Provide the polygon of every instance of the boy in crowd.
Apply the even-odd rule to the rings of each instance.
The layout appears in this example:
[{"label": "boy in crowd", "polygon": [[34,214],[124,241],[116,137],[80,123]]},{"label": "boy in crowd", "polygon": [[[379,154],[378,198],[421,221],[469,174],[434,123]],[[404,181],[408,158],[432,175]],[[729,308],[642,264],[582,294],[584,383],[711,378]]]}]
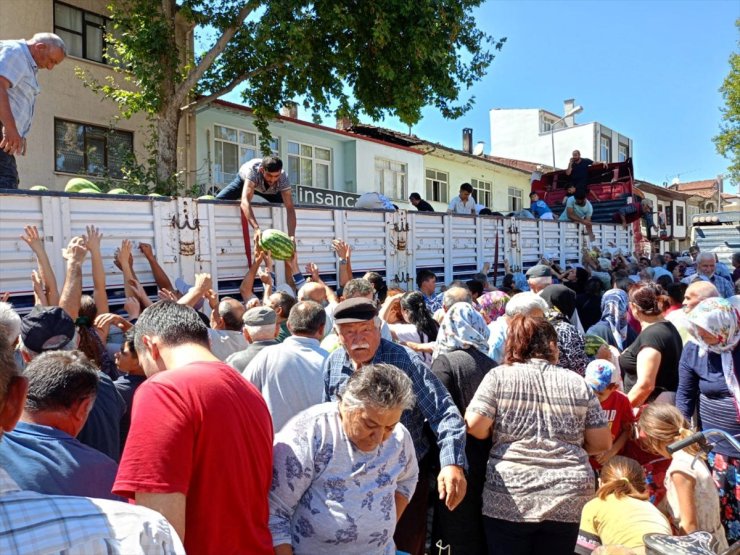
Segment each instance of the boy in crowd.
[{"label": "boy in crowd", "polygon": [[625,394],[618,390],[619,386],[619,374],[614,364],[608,360],[596,359],[589,363],[586,368],[585,377],[586,382],[599,400],[602,408],[607,413],[608,423],[612,437],[612,445],[611,449],[590,457],[590,462],[595,471],[599,470],[603,464],[622,451],[631,434],[634,418],[629,400]]}]

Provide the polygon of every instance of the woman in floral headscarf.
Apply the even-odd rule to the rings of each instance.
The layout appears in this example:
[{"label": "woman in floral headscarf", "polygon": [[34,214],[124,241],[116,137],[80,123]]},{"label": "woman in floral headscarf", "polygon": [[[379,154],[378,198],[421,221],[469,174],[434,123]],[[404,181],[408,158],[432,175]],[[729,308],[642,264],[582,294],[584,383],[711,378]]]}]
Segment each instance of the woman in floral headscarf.
[{"label": "woman in floral headscarf", "polygon": [[[740,386],[737,379],[740,374],[740,312],[732,301],[721,298],[710,298],[701,302],[688,314],[689,328],[693,341],[688,341],[684,347],[679,366],[679,384],[675,404],[687,419],[693,415],[698,403],[700,425],[703,429],[714,428],[720,429],[734,436],[740,435]],[[720,441],[707,458],[718,486],[721,500],[721,516],[729,543],[740,541],[740,482],[740,454],[724,441]]]},{"label": "woman in floral headscarf", "polygon": [[[445,385],[458,409],[463,414],[486,373],[497,364],[488,357],[488,329],[483,317],[468,303],[456,303],[446,313],[437,337],[437,348],[431,370]],[[462,553],[476,555],[487,553],[483,526],[481,496],[485,480],[485,473],[491,439],[480,440],[467,435],[466,452],[469,466],[467,492],[463,500],[454,511],[450,512],[442,502],[437,502],[432,533],[432,546],[442,540],[442,545],[451,547],[451,553]]]},{"label": "woman in floral headscarf", "polygon": [[495,321],[500,317],[504,316],[506,304],[510,299],[509,295],[502,291],[494,291],[483,294],[478,298],[479,310],[487,325]]}]

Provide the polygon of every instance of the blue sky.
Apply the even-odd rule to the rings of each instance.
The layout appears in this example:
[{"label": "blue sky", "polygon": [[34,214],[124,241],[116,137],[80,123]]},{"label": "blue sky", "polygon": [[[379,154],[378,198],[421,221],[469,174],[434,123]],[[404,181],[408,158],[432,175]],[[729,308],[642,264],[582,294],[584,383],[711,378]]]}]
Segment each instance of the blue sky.
[{"label": "blue sky", "polygon": [[[422,120],[411,131],[424,139],[460,148],[463,127],[472,127],[475,141],[484,140],[489,153],[490,139],[488,111],[493,108],[541,108],[561,114],[564,99],[574,98],[585,110],[576,117],[579,123],[597,121],[633,139],[633,158],[637,177],[659,185],[676,177],[683,182],[712,178],[727,171],[728,161],[717,154],[711,138],[718,132],[722,99],[718,90],[729,70],[728,57],[737,48],[738,34],[734,22],[740,15],[740,0],[488,0],[476,12],[479,27],[496,38],[507,37],[507,41],[482,80],[463,94],[476,96],[476,106],[459,120],[445,120],[433,109],[424,109]],[[380,124],[406,133],[409,127],[389,117]],[[225,98],[240,103],[236,90]]]},{"label": "blue sky", "polygon": [[[577,122],[597,121],[633,139],[636,176],[659,185],[678,176],[682,182],[711,178],[725,172],[729,163],[717,154],[711,139],[718,131],[722,99],[718,90],[729,70],[728,57],[737,46],[738,35],[734,22],[740,15],[740,0],[626,0],[620,1],[490,0],[477,10],[478,26],[496,38],[507,36],[507,42],[496,57],[486,77],[469,91],[476,97],[476,105],[468,114],[455,121],[444,120],[433,109],[424,110],[424,119],[411,130],[418,136],[460,148],[462,127],[474,128],[474,141],[483,140],[490,149],[489,108],[543,108],[562,115],[562,100],[573,97],[584,109]],[[405,125],[386,119],[387,126],[406,131]]]}]

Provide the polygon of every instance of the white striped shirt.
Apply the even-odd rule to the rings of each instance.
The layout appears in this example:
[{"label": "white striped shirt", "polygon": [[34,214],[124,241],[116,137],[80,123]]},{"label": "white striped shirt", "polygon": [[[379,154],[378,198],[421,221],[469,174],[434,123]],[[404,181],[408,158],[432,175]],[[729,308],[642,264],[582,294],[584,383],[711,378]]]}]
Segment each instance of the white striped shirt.
[{"label": "white striped shirt", "polygon": [[184,555],[185,551],[175,531],[165,518],[153,510],[120,502],[82,497],[47,495],[21,490],[5,471],[0,467],[0,554],[10,555]]}]

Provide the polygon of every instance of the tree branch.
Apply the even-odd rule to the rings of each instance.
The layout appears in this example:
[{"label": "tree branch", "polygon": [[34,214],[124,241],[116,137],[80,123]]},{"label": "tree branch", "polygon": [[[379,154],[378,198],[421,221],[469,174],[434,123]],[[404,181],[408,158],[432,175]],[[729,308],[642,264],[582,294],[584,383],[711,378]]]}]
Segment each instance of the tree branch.
[{"label": "tree branch", "polygon": [[204,56],[199,63],[178,86],[175,92],[176,102],[179,107],[187,95],[197,84],[219,55],[226,47],[246,18],[252,11],[261,5],[261,2],[257,0],[250,0],[244,5],[235,18],[235,25],[226,27],[218,40]]},{"label": "tree branch", "polygon": [[234,78],[230,83],[217,91],[206,96],[204,96],[185,106],[184,108],[190,109],[194,109],[207,104],[228,93],[234,89],[241,83],[258,75],[268,72],[281,66],[288,59],[286,59],[258,69],[257,70],[243,73]]}]

